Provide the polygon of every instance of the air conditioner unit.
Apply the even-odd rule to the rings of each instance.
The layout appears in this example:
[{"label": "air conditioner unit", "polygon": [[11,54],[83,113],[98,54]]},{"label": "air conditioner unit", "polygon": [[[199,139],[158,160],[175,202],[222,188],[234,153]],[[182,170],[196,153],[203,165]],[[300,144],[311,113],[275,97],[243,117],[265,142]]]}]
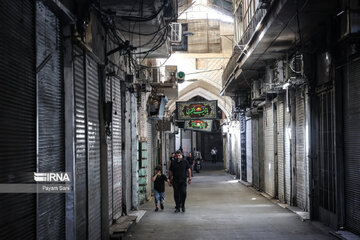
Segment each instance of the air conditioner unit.
[{"label": "air conditioner unit", "polygon": [[181,23],[179,23],[173,22],[175,23],[171,23],[171,32],[170,37],[171,45],[177,45],[181,44],[182,40],[182,27]]}]

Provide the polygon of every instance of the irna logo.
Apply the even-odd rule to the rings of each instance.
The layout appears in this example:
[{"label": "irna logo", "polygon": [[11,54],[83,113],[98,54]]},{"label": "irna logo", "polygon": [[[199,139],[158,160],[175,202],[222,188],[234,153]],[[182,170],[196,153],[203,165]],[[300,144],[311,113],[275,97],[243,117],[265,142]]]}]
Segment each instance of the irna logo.
[{"label": "irna logo", "polygon": [[70,180],[69,173],[64,172],[50,173],[38,173],[34,172],[34,180],[37,182],[70,182]]}]

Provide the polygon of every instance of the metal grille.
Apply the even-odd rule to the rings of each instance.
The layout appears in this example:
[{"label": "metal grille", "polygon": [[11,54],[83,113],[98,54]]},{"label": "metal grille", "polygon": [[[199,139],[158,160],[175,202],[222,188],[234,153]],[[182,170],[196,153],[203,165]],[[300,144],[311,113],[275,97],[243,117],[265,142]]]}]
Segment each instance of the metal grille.
[{"label": "metal grille", "polygon": [[296,144],[296,179],[297,197],[296,195],[297,202],[297,206],[303,209],[303,210],[307,211],[306,192],[306,186],[308,186],[306,183],[306,173],[305,150],[305,109],[303,90],[299,88],[296,92],[296,140],[295,138]]},{"label": "metal grille", "polygon": [[[38,65],[37,81],[38,105],[37,103],[38,119],[38,172],[65,172],[64,155],[65,148],[64,137],[64,107],[62,65],[61,46],[61,28],[58,18],[41,2],[37,2],[36,25],[37,67]],[[50,194],[38,194],[38,207],[37,220],[38,224],[37,231],[38,239],[65,239],[65,198],[64,194]],[[43,67],[40,70],[39,66]]]},{"label": "metal grille", "polygon": [[344,93],[344,151],[345,173],[345,223],[347,228],[355,233],[360,234],[360,212],[359,208],[360,204],[360,190],[359,186],[360,180],[360,130],[359,126],[360,118],[360,97],[359,93],[360,85],[360,61],[358,60],[347,65],[349,73],[345,80]]},{"label": "metal grille", "polygon": [[87,138],[86,123],[87,119],[86,108],[86,93],[85,86],[86,88],[84,63],[85,65],[84,56],[84,52],[79,47],[75,46],[73,48],[74,54],[73,62],[74,66],[74,79],[75,119],[75,151],[76,173],[75,175],[76,179],[75,184],[76,192],[75,190],[76,208],[76,235],[77,239],[87,239]]},{"label": "metal grille", "polygon": [[99,88],[98,67],[96,62],[87,54],[86,61],[87,70],[86,68],[87,85],[88,117],[87,125],[88,137],[88,205],[89,217],[88,215],[89,225],[89,239],[101,239],[101,197],[100,174],[100,136],[99,103]]},{"label": "metal grille", "polygon": [[[35,6],[34,1],[24,0],[12,1],[14,0],[5,0],[1,2],[0,13],[0,56],[0,98],[1,102],[0,107],[0,157],[1,161],[0,174],[0,183],[7,183],[12,182],[12,174],[17,173],[32,172],[36,171],[36,140],[35,136],[36,130],[36,107],[35,54]],[[0,194],[0,239],[25,239],[35,239],[36,235],[36,203],[35,194]],[[21,182],[25,179],[15,179]]]},{"label": "metal grille", "polygon": [[271,196],[275,197],[274,172],[274,139],[273,108],[270,104],[270,106],[266,107],[264,117],[264,150],[265,148],[264,154],[265,152],[264,161],[264,168],[265,192],[269,194]]},{"label": "metal grille", "polygon": [[278,177],[278,197],[280,201],[284,202],[285,200],[285,175],[284,154],[284,103],[279,101],[277,107],[277,151],[278,173],[277,171]]}]

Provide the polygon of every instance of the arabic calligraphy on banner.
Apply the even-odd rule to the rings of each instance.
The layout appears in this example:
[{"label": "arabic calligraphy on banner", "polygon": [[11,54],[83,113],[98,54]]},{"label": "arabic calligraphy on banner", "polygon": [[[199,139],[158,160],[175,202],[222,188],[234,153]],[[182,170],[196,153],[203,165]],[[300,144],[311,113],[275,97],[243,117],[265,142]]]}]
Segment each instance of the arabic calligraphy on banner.
[{"label": "arabic calligraphy on banner", "polygon": [[216,119],[217,117],[216,111],[217,107],[217,101],[215,100],[213,101],[189,102],[177,102],[178,118],[179,120],[204,119]]},{"label": "arabic calligraphy on banner", "polygon": [[184,125],[184,129],[190,130],[201,131],[211,132],[212,130],[212,126],[213,120],[186,120]]}]

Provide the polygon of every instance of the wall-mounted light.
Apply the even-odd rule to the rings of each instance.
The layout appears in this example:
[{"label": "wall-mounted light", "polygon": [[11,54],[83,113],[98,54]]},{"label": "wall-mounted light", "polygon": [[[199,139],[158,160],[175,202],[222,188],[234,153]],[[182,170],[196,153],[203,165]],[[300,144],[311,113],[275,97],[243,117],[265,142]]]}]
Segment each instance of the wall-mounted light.
[{"label": "wall-mounted light", "polygon": [[290,87],[291,84],[288,82],[287,82],[281,87],[285,90],[289,87]]}]

